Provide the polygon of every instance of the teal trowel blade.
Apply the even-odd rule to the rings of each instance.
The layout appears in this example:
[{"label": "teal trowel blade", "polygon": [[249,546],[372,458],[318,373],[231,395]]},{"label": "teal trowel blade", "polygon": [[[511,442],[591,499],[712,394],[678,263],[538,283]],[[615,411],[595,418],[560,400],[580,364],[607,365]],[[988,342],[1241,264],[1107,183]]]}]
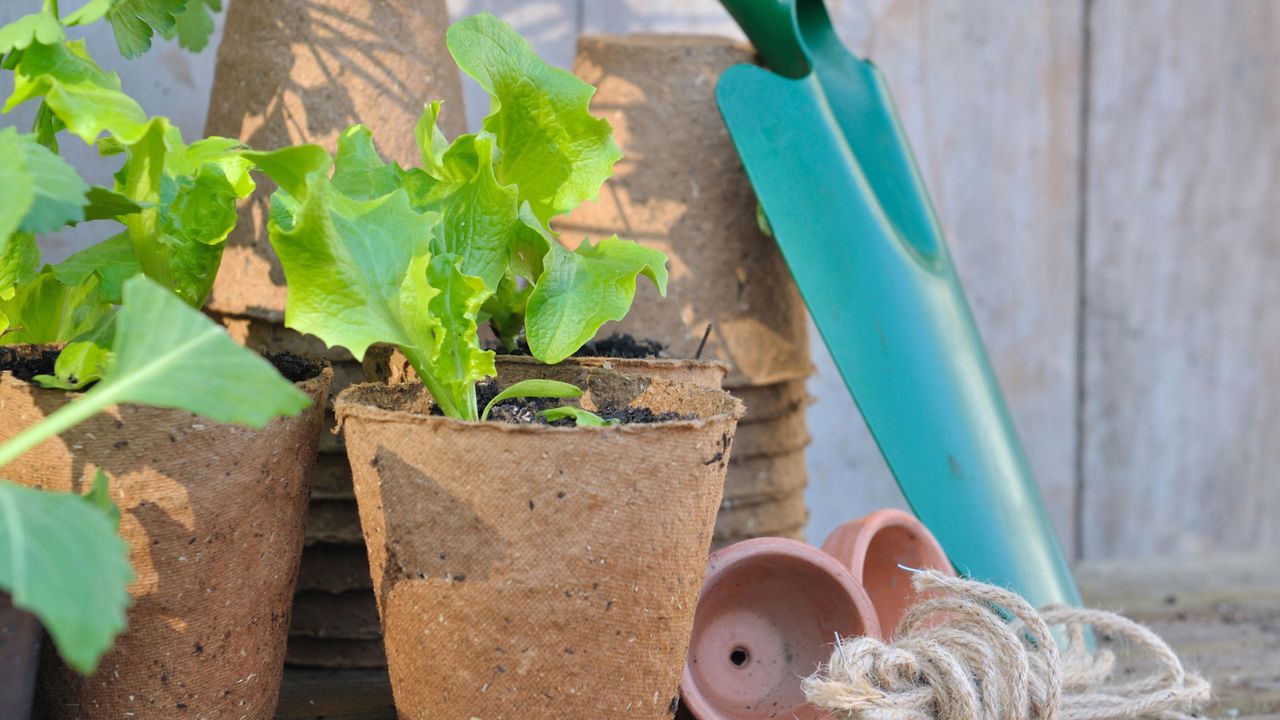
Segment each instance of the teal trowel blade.
[{"label": "teal trowel blade", "polygon": [[722,0],[753,40],[766,65],[791,77],[752,66],[736,66],[724,72],[717,89],[718,104],[773,232],[812,315],[860,411],[911,507],[938,538],[959,571],[1015,590],[1035,604],[1080,603],[1078,595],[987,356],[882,75],[871,63],[851,55],[836,37],[821,0]]}]

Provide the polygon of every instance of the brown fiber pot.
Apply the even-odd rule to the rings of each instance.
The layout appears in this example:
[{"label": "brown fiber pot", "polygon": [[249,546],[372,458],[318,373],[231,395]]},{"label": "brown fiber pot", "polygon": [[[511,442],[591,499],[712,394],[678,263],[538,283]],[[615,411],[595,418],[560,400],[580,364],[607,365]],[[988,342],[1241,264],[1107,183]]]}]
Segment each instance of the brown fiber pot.
[{"label": "brown fiber pot", "polygon": [[655,380],[634,380],[599,384],[581,398],[584,408],[620,403],[692,415],[698,419],[606,428],[574,428],[465,422],[429,415],[429,394],[418,384],[354,386],[340,395],[335,407],[345,434],[385,637],[388,665],[399,716],[408,719],[521,719],[536,715],[572,718],[669,718],[674,706],[734,431],[743,406],[723,391]]},{"label": "brown fiber pot", "polygon": [[[129,546],[135,580],[129,589],[134,603],[128,613],[128,627],[90,678],[64,667],[50,647],[43,653],[37,701],[40,717],[53,720],[95,718],[268,720],[274,713],[280,683],[291,600],[302,542],[309,482],[331,370],[316,365],[316,376],[297,383],[314,404],[296,417],[278,419],[262,430],[219,424],[183,411],[127,405],[117,406],[40,445],[4,468],[7,478],[25,485],[56,491],[85,492],[97,467],[109,474],[111,496],[122,511],[120,533]],[[0,374],[0,441],[6,440],[73,399],[73,394],[41,389],[6,372]],[[16,353],[32,352],[30,348],[0,348],[0,365]]]},{"label": "brown fiber pot", "polygon": [[14,607],[8,594],[0,591],[0,718],[7,720],[28,720],[31,716],[41,640],[43,632],[40,622],[34,615]]},{"label": "brown fiber pot", "polygon": [[716,106],[715,87],[721,72],[734,65],[757,61],[751,47],[722,38],[639,34],[623,36],[583,36],[579,41],[572,72],[598,88],[591,100],[591,110],[611,123],[623,156],[596,201],[585,202],[556,224],[565,241],[577,244],[585,235],[597,240],[616,234],[669,254],[670,277],[665,298],[649,283],[640,283],[627,317],[602,329],[601,336],[618,331],[661,342],[673,356],[718,359],[731,365],[724,387],[732,388],[801,379],[811,374],[806,308],[776,243],[759,229],[756,198]]},{"label": "brown fiber pot", "polygon": [[[445,0],[236,0],[228,7],[205,128],[207,134],[236,138],[255,148],[270,149],[303,143],[317,143],[334,153],[339,133],[355,122],[367,124],[382,155],[403,165],[417,164],[420,152],[410,131],[428,101],[443,99],[442,129],[452,138],[466,130],[459,71],[444,46],[449,17]],[[251,199],[241,205],[239,222],[229,238],[208,306],[218,311],[278,321],[283,318],[286,290],[282,268],[266,234],[268,199],[275,185],[261,181]]]},{"label": "brown fiber pot", "polygon": [[[728,365],[720,361],[664,358],[627,358],[581,357],[569,358],[555,365],[547,365],[529,356],[509,355],[498,355],[495,359],[498,383],[503,387],[528,379],[552,379],[585,387],[590,377],[598,370],[612,371],[623,375],[656,378],[676,383],[684,383],[719,389],[729,369]],[[366,380],[394,384],[417,381],[417,376],[404,354],[394,347],[382,345],[372,347],[365,355],[364,366]]]}]

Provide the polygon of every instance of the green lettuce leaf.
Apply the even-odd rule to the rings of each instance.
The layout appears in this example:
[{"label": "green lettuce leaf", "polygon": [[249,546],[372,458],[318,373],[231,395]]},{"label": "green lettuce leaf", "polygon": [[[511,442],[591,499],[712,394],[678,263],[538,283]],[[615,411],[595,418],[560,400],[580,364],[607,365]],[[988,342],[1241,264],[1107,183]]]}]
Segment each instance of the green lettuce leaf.
[{"label": "green lettuce leaf", "polygon": [[543,362],[554,364],[570,356],[594,335],[605,322],[620,320],[625,316],[634,298],[638,276],[643,275],[651,279],[664,295],[667,281],[666,256],[660,251],[621,240],[614,236],[594,245],[584,241],[575,252],[554,244],[547,260],[547,267],[528,300],[526,323],[527,338],[532,354]]},{"label": "green lettuce leaf", "polygon": [[177,38],[180,46],[192,52],[200,52],[206,47],[215,27],[213,15],[222,10],[221,0],[187,0],[187,5],[184,11],[176,17],[172,30],[163,33],[166,38]]},{"label": "green lettuce leaf", "polygon": [[621,420],[613,419],[605,419],[587,410],[574,406],[562,406],[541,411],[542,416],[551,423],[564,418],[570,418],[574,420],[576,425],[582,427],[613,427],[621,424]]},{"label": "green lettuce leaf", "polygon": [[89,275],[97,274],[99,282],[99,292],[105,301],[118,304],[122,301],[121,290],[124,281],[142,272],[142,268],[134,252],[132,244],[127,233],[121,233],[74,254],[61,263],[52,266],[52,272],[63,285],[76,286],[84,282]]},{"label": "green lettuce leaf", "polygon": [[0,588],[10,593],[15,606],[36,614],[62,657],[72,668],[89,675],[126,624],[125,612],[131,601],[126,589],[133,578],[126,545],[117,534],[111,511],[114,506],[96,481],[89,499],[66,493],[40,491],[0,480]]},{"label": "green lettuce leaf", "polygon": [[140,206],[140,211],[120,217],[126,228],[138,262],[147,276],[169,288],[194,308],[202,306],[210,291],[222,258],[223,242],[237,223],[236,202],[250,194],[255,186],[250,174],[253,164],[238,142],[223,138],[208,138],[186,146],[179,130],[162,117],[150,122],[147,133],[137,142],[126,147],[127,160],[116,176],[116,191]]},{"label": "green lettuce leaf", "polygon": [[65,34],[62,26],[51,12],[42,12],[24,16],[13,22],[0,28],[0,57],[14,50],[24,50],[34,44],[54,45],[65,40]]},{"label": "green lettuce leaf", "polygon": [[21,52],[14,68],[14,89],[3,108],[5,114],[21,103],[41,97],[49,110],[71,132],[90,144],[106,131],[125,144],[134,144],[148,131],[148,119],[138,103],[122,92],[118,75],[102,70],[89,56],[82,40],[49,45],[35,44]]},{"label": "green lettuce leaf", "polygon": [[[139,56],[151,49],[153,37],[157,34],[168,36],[175,32],[179,18],[188,8],[188,0],[91,0],[86,5],[66,16],[64,23],[68,26],[84,25],[105,18],[112,26],[117,44],[123,56],[131,59]],[[191,4],[198,4],[202,0],[191,0]]]},{"label": "green lettuce leaf", "polygon": [[465,406],[465,416],[472,419],[478,416],[474,386],[480,380],[496,374],[495,353],[481,348],[478,333],[478,316],[481,306],[489,294],[480,278],[464,274],[461,270],[462,258],[454,254],[443,254],[432,257],[428,272],[428,284],[439,291],[429,301],[430,316],[440,323],[436,331],[435,350],[429,361],[429,374],[448,398]]},{"label": "green lettuce leaf", "polygon": [[116,310],[112,309],[102,316],[92,328],[78,335],[66,344],[59,353],[55,362],[54,375],[37,375],[33,379],[47,389],[80,390],[100,380],[106,373],[111,357],[111,346],[114,335]]},{"label": "green lettuce leaf", "polygon": [[8,327],[0,339],[5,344],[31,343],[38,344],[67,342],[93,329],[100,319],[111,312],[112,305],[101,298],[97,276],[91,275],[73,287],[60,283],[51,270],[46,270],[27,283],[19,286],[11,299],[0,301],[0,310],[8,319]]},{"label": "green lettuce leaf", "polygon": [[480,417],[482,421],[486,420],[494,407],[505,400],[516,398],[577,398],[583,396],[583,390],[569,383],[546,379],[530,379],[515,383],[494,396],[486,405]]},{"label": "green lettuce leaf", "polygon": [[32,234],[49,232],[83,220],[89,187],[71,166],[37,141],[34,135],[20,134],[13,128],[0,129],[0,239],[16,231]]},{"label": "green lettuce leaf", "polygon": [[447,30],[447,45],[459,67],[478,82],[492,98],[492,108],[482,127],[494,135],[502,158],[496,169],[500,183],[518,188],[521,202],[529,202],[536,217],[545,224],[553,217],[568,212],[585,200],[594,199],[621,154],[607,121],[591,115],[588,108],[594,89],[571,73],[545,63],[535,53],[531,45],[510,26],[486,12],[457,21]]}]

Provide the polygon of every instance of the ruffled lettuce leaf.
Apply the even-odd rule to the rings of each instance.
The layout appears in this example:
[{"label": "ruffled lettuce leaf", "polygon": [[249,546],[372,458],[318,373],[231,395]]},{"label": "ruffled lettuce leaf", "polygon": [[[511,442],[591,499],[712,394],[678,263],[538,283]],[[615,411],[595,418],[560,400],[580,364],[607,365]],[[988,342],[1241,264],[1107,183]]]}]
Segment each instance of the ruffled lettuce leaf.
[{"label": "ruffled lettuce leaf", "polygon": [[626,315],[634,298],[637,276],[646,275],[664,295],[667,281],[666,256],[661,251],[620,240],[615,235],[594,245],[584,241],[574,252],[558,244],[553,245],[546,261],[546,269],[528,299],[526,333],[531,353],[544,362],[553,364],[565,359],[593,337],[605,322],[620,320]]},{"label": "ruffled lettuce leaf", "polygon": [[0,28],[0,57],[16,50],[24,50],[34,44],[50,45],[59,43],[65,40],[65,33],[61,24],[51,12],[44,11],[24,16],[13,22]]},{"label": "ruffled lettuce leaf", "polygon": [[109,133],[125,145],[137,143],[148,130],[148,118],[139,104],[123,92],[117,74],[104,71],[88,54],[83,41],[77,40],[54,44],[33,44],[18,54],[14,67],[14,89],[3,108],[6,113],[21,104],[33,99],[42,99],[49,112],[71,132],[90,145],[104,133]]},{"label": "ruffled lettuce leaf", "polygon": [[10,300],[0,300],[0,312],[7,320],[7,327],[0,331],[0,342],[7,344],[40,344],[68,342],[93,329],[99,320],[112,311],[112,304],[102,299],[97,275],[90,275],[77,285],[69,286],[59,282],[51,270],[47,269],[28,282],[18,287]]}]

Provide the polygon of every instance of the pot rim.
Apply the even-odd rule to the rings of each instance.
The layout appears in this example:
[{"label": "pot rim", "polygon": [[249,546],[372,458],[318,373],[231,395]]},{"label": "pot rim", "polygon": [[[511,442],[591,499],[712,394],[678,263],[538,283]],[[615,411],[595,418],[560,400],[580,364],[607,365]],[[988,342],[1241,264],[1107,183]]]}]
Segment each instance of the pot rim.
[{"label": "pot rim", "polygon": [[[785,558],[808,563],[838,583],[859,610],[863,623],[863,634],[869,637],[881,637],[878,615],[869,595],[855,575],[843,564],[831,555],[800,540],[776,537],[758,537],[736,542],[712,553],[699,595],[700,604],[707,591],[740,563],[758,558]],[[706,701],[686,660],[681,676],[680,695],[689,713],[699,720],[734,720],[733,716],[725,714]]]},{"label": "pot rim", "polygon": [[425,388],[420,381],[391,384],[371,382],[353,384],[342,391],[333,401],[333,411],[337,419],[338,428],[342,429],[348,418],[355,417],[363,421],[440,427],[457,432],[493,432],[499,434],[539,434],[551,436],[557,434],[612,433],[636,434],[664,432],[676,429],[700,429],[710,424],[739,420],[746,411],[743,403],[725,391],[688,383],[674,383],[654,377],[649,383],[672,386],[683,386],[691,392],[721,396],[727,407],[723,413],[686,420],[676,420],[653,423],[628,423],[607,427],[561,427],[538,424],[516,424],[501,422],[466,421],[444,416],[422,414],[405,410],[390,410],[376,405],[359,396],[379,388],[400,389],[408,387],[418,388],[425,392]]},{"label": "pot rim", "polygon": [[[940,562],[944,571],[954,574],[954,569],[945,551],[925,525],[912,514],[896,508],[882,508],[856,520],[844,523],[835,529],[822,544],[822,550],[837,559],[858,578],[862,578],[870,544],[885,529],[901,529],[907,531],[919,541],[923,553],[930,562]],[[847,555],[842,551],[848,535],[854,536]]]}]

